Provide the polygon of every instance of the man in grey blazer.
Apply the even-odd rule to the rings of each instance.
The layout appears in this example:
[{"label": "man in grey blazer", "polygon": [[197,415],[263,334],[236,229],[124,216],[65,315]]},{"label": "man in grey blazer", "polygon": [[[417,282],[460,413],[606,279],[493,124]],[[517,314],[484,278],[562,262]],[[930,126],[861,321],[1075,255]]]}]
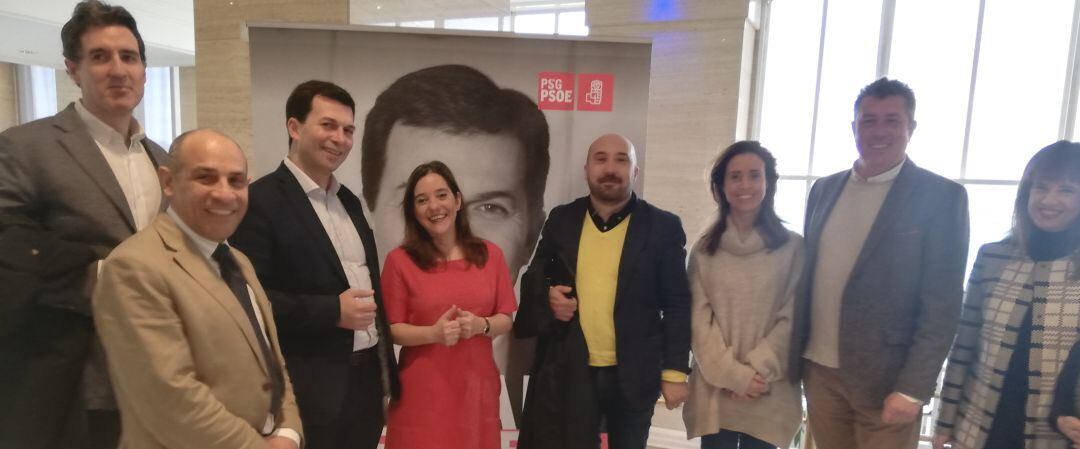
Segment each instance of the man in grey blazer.
[{"label": "man in grey blazer", "polygon": [[0,273],[6,278],[34,284],[34,289],[3,305],[4,319],[0,328],[0,397],[5,405],[0,410],[0,448],[117,447],[120,421],[106,372],[103,354],[94,334],[89,295],[97,276],[97,265],[115,246],[148,223],[164,206],[155,170],[168,159],[166,152],[148,139],[131,113],[142,99],[145,79],[145,47],[133,18],[125,9],[91,1],[78,4],[61,32],[67,74],[81,88],[81,99],[54,116],[8,129],[0,134]]},{"label": "man in grey blazer", "polygon": [[855,116],[852,125],[859,157],[853,168],[816,181],[809,195],[804,229],[808,260],[797,298],[790,365],[793,379],[804,379],[810,429],[817,446],[824,449],[913,448],[917,446],[922,405],[932,397],[939,372],[953,340],[962,300],[962,287],[968,244],[967,192],[960,185],[916,166],[906,155],[906,147],[914,129],[915,97],[909,86],[883,77],[862,89],[855,102]]}]

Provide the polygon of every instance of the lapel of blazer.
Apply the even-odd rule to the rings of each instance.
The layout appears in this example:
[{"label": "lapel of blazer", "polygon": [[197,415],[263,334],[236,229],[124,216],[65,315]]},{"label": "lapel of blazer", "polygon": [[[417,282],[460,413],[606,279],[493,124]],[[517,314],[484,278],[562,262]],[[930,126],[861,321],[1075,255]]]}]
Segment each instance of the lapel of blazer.
[{"label": "lapel of blazer", "polygon": [[162,160],[152,148],[157,147],[157,144],[150,139],[145,136],[141,141],[144,148],[144,151],[147,155],[155,170],[159,167],[166,162],[166,160]]},{"label": "lapel of blazer", "polygon": [[617,306],[620,298],[623,294],[626,287],[630,282],[633,269],[642,258],[642,254],[645,250],[651,234],[652,220],[651,205],[639,198],[634,210],[628,217],[629,221],[620,259],[615,300]]},{"label": "lapel of blazer", "polygon": [[[362,243],[365,254],[365,260],[368,267],[373,288],[378,285],[379,270],[380,264],[376,243],[372,229],[370,227],[364,214],[362,202],[351,190],[342,185],[337,195],[359,235]],[[381,303],[379,312],[382,312]],[[375,297],[379,299],[380,294]],[[381,328],[379,332],[384,332]]]},{"label": "lapel of blazer", "polygon": [[[267,373],[267,364],[250,321],[237,299],[218,273],[213,272],[212,268],[202,255],[195,250],[192,243],[188,242],[182,231],[167,214],[159,214],[153,224],[159,234],[167,250],[172,251],[174,261],[198,284],[209,293],[211,298],[226,311],[240,330],[263,369]],[[254,276],[240,264],[246,281],[250,283]]]},{"label": "lapel of blazer", "polygon": [[552,235],[566,236],[566,244],[562,245],[557,245],[556,250],[559,257],[576,273],[577,271],[577,259],[583,223],[586,218],[588,197],[584,197],[576,200],[568,206],[567,212],[559,223],[559,231]]},{"label": "lapel of blazer", "polygon": [[821,195],[816,204],[808,205],[811,209],[811,213],[805,224],[808,249],[812,252],[810,255],[816,254],[821,233],[826,222],[840,195],[850,176],[850,170],[835,178],[823,178],[822,191]]},{"label": "lapel of blazer", "polygon": [[[155,170],[155,177],[157,169],[168,162],[168,157],[164,150],[156,151],[153,148],[160,148],[157,144],[145,136],[142,140],[144,150],[152,164]],[[165,212],[168,208],[168,201],[162,193],[158,212]],[[159,152],[164,155],[159,156]]]},{"label": "lapel of blazer", "polygon": [[916,167],[910,160],[906,160],[885,198],[880,210],[874,221],[852,270],[852,275],[858,272],[862,266],[872,254],[875,248],[905,211],[905,207],[917,184],[913,179],[916,175]]},{"label": "lapel of blazer", "polygon": [[291,215],[302,223],[307,232],[305,233],[310,240],[312,246],[328,263],[342,284],[349,285],[338,255],[326,231],[318,217],[307,195],[303,190],[299,182],[293,174],[282,162],[274,174],[279,182],[288,207],[292,211]]},{"label": "lapel of blazer", "polygon": [[[365,253],[365,258],[370,268],[374,268],[379,265],[373,263],[371,257],[374,253],[377,262],[377,251],[372,230],[368,224],[363,212],[363,207],[358,197],[342,184],[337,194],[338,199],[342,204],[361,239]],[[375,273],[378,271],[373,269],[372,272]]]},{"label": "lapel of blazer", "polygon": [[54,116],[53,124],[62,131],[58,139],[59,143],[82,168],[102,191],[123,217],[132,233],[136,231],[134,219],[120,186],[107,162],[83,123],[72,103],[65,109]]}]

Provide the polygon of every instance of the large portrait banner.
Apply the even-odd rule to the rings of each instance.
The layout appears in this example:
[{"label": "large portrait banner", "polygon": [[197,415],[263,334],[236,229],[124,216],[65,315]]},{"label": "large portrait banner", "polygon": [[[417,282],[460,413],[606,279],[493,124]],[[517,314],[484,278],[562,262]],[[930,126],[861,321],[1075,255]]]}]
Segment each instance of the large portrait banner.
[{"label": "large portrait banner", "polygon": [[[583,168],[588,145],[602,134],[614,132],[627,136],[636,146],[639,163],[644,164],[651,44],[644,40],[608,40],[592,38],[530,37],[508,33],[443,31],[354,26],[323,26],[292,24],[248,24],[252,81],[253,178],[272,172],[288,153],[284,106],[289,93],[299,83],[313,79],[332,81],[348,90],[356,102],[356,129],[352,153],[334,175],[342,184],[361,195],[376,236],[380,259],[400,244],[404,231],[400,203],[408,176],[417,165],[436,159],[447,164],[460,184],[473,233],[501,247],[514,282],[529,260],[548,210],[588,193]],[[514,429],[522,399],[523,377],[532,361],[531,342],[501,337],[494,342],[496,364],[505,376],[502,420],[504,429]],[[504,446],[508,448],[514,432],[504,435]],[[641,177],[634,189],[641,195]]]}]

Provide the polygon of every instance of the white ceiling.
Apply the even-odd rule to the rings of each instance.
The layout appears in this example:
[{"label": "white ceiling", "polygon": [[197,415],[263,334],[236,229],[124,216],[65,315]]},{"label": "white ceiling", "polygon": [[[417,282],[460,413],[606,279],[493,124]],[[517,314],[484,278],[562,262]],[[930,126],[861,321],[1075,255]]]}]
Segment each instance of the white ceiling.
[{"label": "white ceiling", "polygon": [[581,7],[586,0],[350,0],[350,22],[356,24],[469,17],[505,16],[514,13],[523,13],[535,10],[550,10],[562,7]]},{"label": "white ceiling", "polygon": [[[69,18],[77,0],[0,0],[0,33],[3,37],[0,41],[0,61],[48,66],[56,68],[63,68],[63,57],[61,53],[60,29]],[[136,19],[139,29],[147,48],[147,61],[149,66],[194,66],[194,33],[193,0],[112,0],[111,4],[123,6],[129,10]]]}]

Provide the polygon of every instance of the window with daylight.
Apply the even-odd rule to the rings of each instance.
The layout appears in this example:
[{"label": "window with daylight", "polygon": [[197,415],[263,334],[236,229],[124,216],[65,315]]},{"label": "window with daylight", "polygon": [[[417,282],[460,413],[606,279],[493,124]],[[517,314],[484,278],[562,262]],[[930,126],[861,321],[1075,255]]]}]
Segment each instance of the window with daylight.
[{"label": "window with daylight", "polygon": [[499,31],[500,21],[500,17],[476,17],[470,18],[448,19],[444,20],[444,28],[448,29],[469,30],[494,31]]},{"label": "window with daylight", "polygon": [[541,13],[539,14],[520,14],[514,16],[514,32],[518,33],[539,34],[555,34],[556,28],[556,19],[557,15],[553,13]]},{"label": "window with daylight", "polygon": [[774,0],[763,5],[766,41],[760,64],[761,106],[755,119],[756,137],[777,156],[781,176],[777,201],[778,211],[793,229],[801,230],[808,189],[817,178],[850,168],[857,157],[851,126],[854,100],[860,88],[882,75],[905,82],[915,90],[917,127],[908,146],[908,156],[920,166],[962,183],[968,191],[971,222],[969,269],[980,245],[1003,238],[1009,230],[1016,187],[1026,162],[1039,149],[1059,139],[1076,139],[1077,81],[1079,8],[1076,0],[1058,0],[1040,3],[1039,7],[1008,0]]},{"label": "window with daylight", "polygon": [[16,65],[16,83],[18,91],[20,124],[28,122],[53,115],[57,113],[56,78],[56,71],[49,67],[21,65]]},{"label": "window with daylight", "polygon": [[[762,5],[764,45],[758,61],[759,105],[751,133],[776,155],[781,176],[776,199],[777,211],[792,229],[802,231],[806,195],[815,179],[850,168],[857,157],[851,126],[854,99],[862,87],[882,75],[905,82],[915,90],[917,126],[906,152],[914,163],[963,184],[968,191],[971,232],[968,271],[980,245],[1005,238],[1010,228],[1017,185],[1027,160],[1041,148],[1057,140],[1080,138],[1076,123],[1080,73],[1080,7],[1077,0],[1054,0],[1033,5],[1009,0],[771,0]],[[922,432],[927,437],[932,430],[929,414],[933,404],[924,409]]]},{"label": "window with daylight", "polygon": [[[179,67],[147,67],[146,72],[146,80],[143,99],[133,112],[134,117],[141,123],[148,138],[166,149],[180,132]],[[16,71],[19,105],[20,124],[53,115],[67,106],[66,102],[62,105],[58,104],[57,91],[57,76],[67,77],[65,73],[49,67],[18,65]]]},{"label": "window with daylight", "polygon": [[527,34],[585,36],[589,34],[583,1],[567,1],[515,0],[508,11],[501,15],[490,15],[474,17],[462,17],[435,19],[404,20],[396,22],[387,22],[367,23],[370,25],[441,29],[487,31],[500,31]]}]

